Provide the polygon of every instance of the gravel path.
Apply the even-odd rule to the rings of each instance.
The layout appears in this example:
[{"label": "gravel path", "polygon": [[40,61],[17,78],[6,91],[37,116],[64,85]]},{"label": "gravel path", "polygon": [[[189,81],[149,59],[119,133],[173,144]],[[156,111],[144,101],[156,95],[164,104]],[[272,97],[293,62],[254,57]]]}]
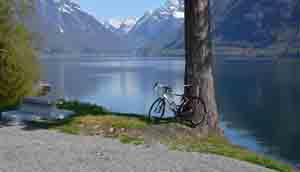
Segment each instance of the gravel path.
[{"label": "gravel path", "polygon": [[119,141],[98,136],[91,137],[89,136],[77,136],[60,133],[54,131],[42,130],[37,130],[27,131],[19,127],[2,127],[0,130],[0,172],[262,172],[267,170],[258,166],[219,156],[195,153],[189,153],[173,151],[169,151],[165,146],[159,145],[153,145],[149,146],[143,145],[138,146],[121,144]]}]

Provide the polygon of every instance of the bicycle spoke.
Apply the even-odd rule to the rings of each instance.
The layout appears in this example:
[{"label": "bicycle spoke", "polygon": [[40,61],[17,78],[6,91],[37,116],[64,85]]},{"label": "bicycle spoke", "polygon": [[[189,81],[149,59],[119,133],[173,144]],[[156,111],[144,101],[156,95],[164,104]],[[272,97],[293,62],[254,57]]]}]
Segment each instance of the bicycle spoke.
[{"label": "bicycle spoke", "polygon": [[149,118],[162,118],[165,112],[165,104],[164,99],[159,98],[159,99],[156,100],[152,105],[149,111]]},{"label": "bicycle spoke", "polygon": [[155,109],[154,112],[159,113],[160,113],[162,108],[161,107],[159,104]]}]

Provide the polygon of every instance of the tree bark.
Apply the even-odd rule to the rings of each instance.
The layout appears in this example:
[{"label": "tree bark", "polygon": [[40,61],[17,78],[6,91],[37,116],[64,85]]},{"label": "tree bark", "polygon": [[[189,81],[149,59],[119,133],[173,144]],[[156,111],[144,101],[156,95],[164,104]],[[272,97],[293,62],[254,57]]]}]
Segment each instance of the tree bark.
[{"label": "tree bark", "polygon": [[[197,96],[201,98],[205,104],[206,107],[196,101],[191,102],[189,106],[192,110],[192,119],[195,121],[202,118],[202,115],[206,115],[205,121],[198,128],[211,130],[215,131],[219,131],[218,124],[218,114],[217,107],[215,99],[214,80],[212,69],[213,67],[212,42],[211,37],[211,32],[209,4],[209,0],[185,0],[185,40],[186,58],[185,81],[185,85],[191,85],[191,87],[185,87],[185,95],[190,96]],[[205,108],[207,109],[205,113]]]}]

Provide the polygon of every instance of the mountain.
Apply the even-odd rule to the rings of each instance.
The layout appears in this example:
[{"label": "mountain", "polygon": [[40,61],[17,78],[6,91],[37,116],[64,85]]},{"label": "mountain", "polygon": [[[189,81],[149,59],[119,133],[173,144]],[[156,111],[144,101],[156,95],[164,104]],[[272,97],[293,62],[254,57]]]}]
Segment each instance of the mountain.
[{"label": "mountain", "polygon": [[[246,47],[267,48],[271,47],[277,49],[280,47],[300,47],[299,39],[300,35],[299,26],[300,20],[299,16],[300,10],[300,2],[296,0],[221,0],[223,1],[211,0],[211,13],[213,29],[213,34],[215,42],[219,45],[227,47],[233,46],[242,48]],[[136,47],[141,55],[145,55],[184,54],[184,0],[168,0],[162,7],[146,13],[139,20],[132,30],[128,34],[129,39],[135,43]],[[298,29],[298,34],[296,33]]]},{"label": "mountain", "polygon": [[[76,52],[91,53],[95,52],[108,53],[122,53],[135,52],[139,55],[184,55],[184,0],[168,0],[160,7],[151,11],[147,11],[141,18],[116,18],[101,22],[96,19],[91,15],[81,9],[76,3],[71,0],[35,0],[35,8],[30,17],[20,17],[29,30],[39,37],[41,41],[38,44],[44,52]],[[217,45],[227,47],[233,46],[243,48],[252,47],[265,48],[272,47],[276,49],[279,47],[299,47],[300,30],[297,35],[296,33],[299,28],[300,4],[300,0],[224,0],[220,1],[216,0],[211,0],[211,12],[213,31],[213,37]]]},{"label": "mountain", "polygon": [[19,19],[24,23],[28,30],[34,33],[40,40],[39,47],[43,52],[51,53],[72,52],[89,53],[102,52],[100,53],[122,52],[127,51],[128,47],[125,46],[128,44],[117,35],[106,28],[91,15],[81,9],[80,6],[71,0],[34,0],[34,10],[25,16],[20,15]]},{"label": "mountain", "polygon": [[273,43],[274,43],[280,39],[289,39],[295,35],[295,27],[300,23],[299,16],[299,0],[255,0],[257,1],[249,0],[241,0],[236,2],[230,9],[227,13],[225,19],[218,23],[218,31],[217,29],[218,36],[220,36],[222,40],[231,41],[242,41],[250,43],[255,46],[264,47],[268,46]]},{"label": "mountain", "polygon": [[184,19],[184,0],[168,0],[165,4],[158,8],[152,11],[147,11],[137,22],[133,29],[129,32],[127,36],[130,41],[134,42],[135,48],[138,49],[138,52],[143,52],[142,54],[146,54],[143,51],[149,51],[149,53],[153,51],[159,50],[162,48],[172,40],[176,38],[180,31],[183,27]]},{"label": "mountain", "polygon": [[137,23],[138,19],[137,17],[129,17],[127,18],[115,18],[111,19],[101,22],[105,27],[106,28],[115,33],[116,33],[121,36],[128,34],[132,29],[135,25]]}]

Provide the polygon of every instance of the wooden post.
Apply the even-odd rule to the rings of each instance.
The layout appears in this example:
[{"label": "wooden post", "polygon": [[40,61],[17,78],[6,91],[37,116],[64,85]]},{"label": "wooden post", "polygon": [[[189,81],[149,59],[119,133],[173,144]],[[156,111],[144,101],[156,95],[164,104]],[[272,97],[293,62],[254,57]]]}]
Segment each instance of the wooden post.
[{"label": "wooden post", "polygon": [[213,63],[212,47],[210,17],[210,13],[209,6],[210,8],[209,0],[185,0],[185,42],[186,58],[185,81],[185,85],[192,85],[192,87],[184,89],[187,96],[198,96],[202,98],[205,103],[207,109],[207,113],[205,113],[205,108],[201,103],[197,103],[197,101],[192,102],[189,107],[191,108],[193,113],[192,118],[195,121],[202,118],[202,115],[206,115],[206,118],[203,124],[197,127],[203,129],[207,129],[211,131],[219,131],[218,124],[218,116],[217,107],[215,99],[214,81],[212,69]]}]

